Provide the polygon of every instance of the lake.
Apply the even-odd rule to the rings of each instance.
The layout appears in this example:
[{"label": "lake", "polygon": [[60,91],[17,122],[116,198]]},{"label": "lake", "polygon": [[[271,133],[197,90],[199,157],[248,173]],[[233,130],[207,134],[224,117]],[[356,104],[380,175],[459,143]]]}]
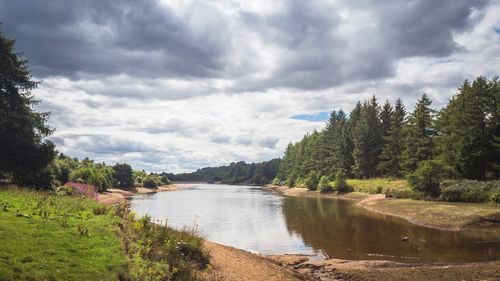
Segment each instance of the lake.
[{"label": "lake", "polygon": [[[349,201],[325,198],[310,198],[286,197],[258,187],[209,184],[201,184],[178,191],[134,195],[131,200],[131,208],[140,215],[150,214],[154,220],[167,221],[169,226],[177,228],[191,228],[196,227],[203,237],[211,241],[266,255],[273,254],[306,254],[322,257],[359,260],[372,259],[382,259],[406,262],[466,262],[496,260],[500,259],[500,230],[496,229],[455,232],[437,230],[414,225],[398,218],[373,213],[355,205]],[[402,237],[408,237],[408,241],[402,241]]]}]

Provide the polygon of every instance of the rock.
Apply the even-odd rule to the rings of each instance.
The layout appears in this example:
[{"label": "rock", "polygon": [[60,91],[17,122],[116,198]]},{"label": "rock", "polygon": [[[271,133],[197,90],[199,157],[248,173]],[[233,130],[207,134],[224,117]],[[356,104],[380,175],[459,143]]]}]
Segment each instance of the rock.
[{"label": "rock", "polygon": [[404,238],[403,236],[401,240],[403,241],[407,241],[408,239],[408,238],[406,235]]}]

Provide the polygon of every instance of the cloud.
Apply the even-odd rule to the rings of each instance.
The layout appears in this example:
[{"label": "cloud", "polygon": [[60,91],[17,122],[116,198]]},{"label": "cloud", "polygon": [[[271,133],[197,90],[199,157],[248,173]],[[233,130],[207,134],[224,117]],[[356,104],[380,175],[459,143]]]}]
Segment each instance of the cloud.
[{"label": "cloud", "polygon": [[[16,1],[0,1],[0,17],[4,23],[7,33],[18,39],[17,48],[23,51],[30,59],[33,70],[37,77],[61,76],[79,79],[91,76],[127,74],[144,77],[202,77],[211,76],[224,67],[224,60],[230,46],[225,30],[226,24],[216,8],[202,1],[191,4],[182,11],[176,12],[170,7],[153,0],[137,1],[94,0],[88,1],[75,1],[53,0],[49,1],[22,0]],[[211,32],[217,29],[221,32]]]},{"label": "cloud", "polygon": [[296,141],[306,133],[324,127],[323,118],[333,110],[349,111],[357,101],[376,95],[381,102],[402,97],[409,111],[423,92],[431,96],[436,107],[444,105],[462,81],[479,75],[494,76],[500,67],[500,47],[498,43],[500,22],[500,5],[497,1],[433,0],[345,1],[255,0],[179,1],[161,0],[131,1],[104,0],[72,1],[0,0],[0,19],[5,35],[16,39],[16,50],[28,57],[34,78],[44,81],[33,95],[43,101],[36,109],[51,112],[49,125],[57,129],[52,138],[59,150],[72,156],[93,158],[98,161],[131,163],[135,168],[153,171],[187,171],[210,165],[222,165],[241,160],[252,162],[279,157],[289,141]]}]

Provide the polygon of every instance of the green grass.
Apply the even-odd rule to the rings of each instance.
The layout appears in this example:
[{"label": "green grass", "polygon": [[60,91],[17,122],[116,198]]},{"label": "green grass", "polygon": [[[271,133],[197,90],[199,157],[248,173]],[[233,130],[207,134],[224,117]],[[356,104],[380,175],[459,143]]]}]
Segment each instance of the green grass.
[{"label": "green grass", "polygon": [[117,224],[118,218],[109,212],[98,215],[94,214],[94,210],[98,208],[99,204],[93,200],[75,197],[50,195],[45,193],[15,189],[2,189],[0,195],[0,280],[117,280],[118,276],[125,273],[127,265],[126,258],[117,234],[118,228]]},{"label": "green grass", "polygon": [[408,183],[406,179],[399,179],[377,178],[373,178],[371,179],[349,179],[346,181],[349,188],[355,192],[374,194],[382,193],[387,195],[388,197],[405,198],[409,198],[411,194],[411,190]]},{"label": "green grass", "polygon": [[200,280],[199,274],[208,268],[208,257],[202,250],[202,239],[192,230],[179,231],[164,225],[155,224],[148,216],[139,218],[127,208],[125,204],[113,207],[107,206],[90,199],[73,196],[52,194],[15,188],[0,189],[0,280]]}]

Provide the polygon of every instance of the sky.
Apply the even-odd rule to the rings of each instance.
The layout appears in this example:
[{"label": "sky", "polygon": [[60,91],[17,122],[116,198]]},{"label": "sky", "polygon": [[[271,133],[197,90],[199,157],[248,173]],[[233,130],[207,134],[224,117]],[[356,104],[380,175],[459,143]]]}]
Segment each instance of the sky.
[{"label": "sky", "polygon": [[210,1],[154,0],[133,1],[103,0],[74,1],[58,0],[0,0],[0,21],[5,35],[16,40],[16,50],[28,58],[33,77],[43,83],[32,93],[41,101],[36,110],[52,112],[48,124],[56,130],[50,138],[61,152],[80,158],[86,157],[111,164],[127,162],[135,168],[150,171],[184,172],[207,166],[225,165],[235,161],[257,162],[281,156],[287,144],[298,140],[306,133],[323,127],[330,111],[342,108],[348,112],[357,101],[376,95],[381,103],[401,97],[409,111],[422,93],[428,93],[436,108],[443,106],[463,81],[481,75],[492,77],[500,74],[500,1],[466,0],[311,1],[295,0],[214,0]]}]

